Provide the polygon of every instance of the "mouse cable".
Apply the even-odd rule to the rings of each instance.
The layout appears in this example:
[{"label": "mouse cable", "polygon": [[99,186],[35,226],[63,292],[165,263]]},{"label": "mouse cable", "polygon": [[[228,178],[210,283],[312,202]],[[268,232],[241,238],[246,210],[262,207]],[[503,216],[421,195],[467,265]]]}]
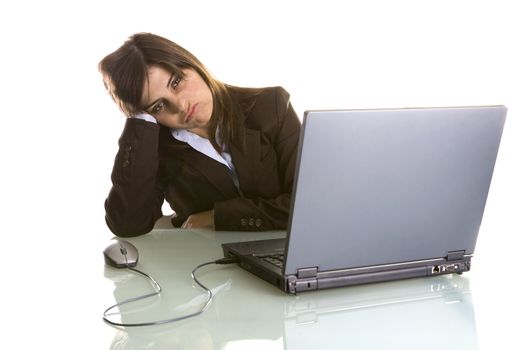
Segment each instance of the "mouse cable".
[{"label": "mouse cable", "polygon": [[[213,296],[212,291],[197,280],[195,274],[197,270],[205,266],[213,264],[231,264],[239,261],[235,258],[223,258],[217,260],[204,263],[199,265],[192,270],[191,275],[193,281],[207,293],[207,299],[200,310],[193,313],[175,318],[141,323],[121,323],[112,321],[108,319],[108,312],[113,309],[122,305],[147,298],[160,294],[162,290],[160,284],[151,276],[137,269],[128,266],[127,268],[132,271],[144,276],[150,280],[156,290],[155,292],[140,296],[127,299],[117,303],[105,310],[103,314],[103,320],[107,323],[114,326],[129,327],[149,326],[170,323],[190,318],[199,315],[205,311],[211,303]],[[110,314],[115,315],[116,313]]]}]

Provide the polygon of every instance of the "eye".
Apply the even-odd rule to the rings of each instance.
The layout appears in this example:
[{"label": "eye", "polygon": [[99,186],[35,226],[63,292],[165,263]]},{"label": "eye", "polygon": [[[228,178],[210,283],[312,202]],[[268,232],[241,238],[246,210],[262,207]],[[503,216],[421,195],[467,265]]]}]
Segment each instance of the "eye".
[{"label": "eye", "polygon": [[154,114],[158,113],[164,109],[165,105],[166,104],[162,101],[161,101],[155,105],[151,110],[152,113]]},{"label": "eye", "polygon": [[182,79],[180,78],[182,77],[176,76],[172,79],[171,83],[171,87],[174,89],[179,85]]}]

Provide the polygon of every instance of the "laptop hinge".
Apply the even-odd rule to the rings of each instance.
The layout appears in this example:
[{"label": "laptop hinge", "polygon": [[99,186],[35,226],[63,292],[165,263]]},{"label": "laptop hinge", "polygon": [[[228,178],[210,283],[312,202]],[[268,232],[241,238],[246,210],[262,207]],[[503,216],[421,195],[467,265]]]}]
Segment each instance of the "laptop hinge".
[{"label": "laptop hinge", "polygon": [[463,260],[465,255],[465,250],[460,250],[456,251],[449,251],[447,254],[447,258],[446,256],[447,261],[450,261]]},{"label": "laptop hinge", "polygon": [[297,278],[301,279],[302,278],[306,278],[317,277],[318,269],[318,267],[308,267],[310,268],[305,268],[297,269]]},{"label": "laptop hinge", "polygon": [[318,267],[311,267],[305,268],[297,269],[297,277],[293,276],[294,278],[289,285],[290,291],[294,293],[305,291],[318,289],[317,276],[318,271]]}]

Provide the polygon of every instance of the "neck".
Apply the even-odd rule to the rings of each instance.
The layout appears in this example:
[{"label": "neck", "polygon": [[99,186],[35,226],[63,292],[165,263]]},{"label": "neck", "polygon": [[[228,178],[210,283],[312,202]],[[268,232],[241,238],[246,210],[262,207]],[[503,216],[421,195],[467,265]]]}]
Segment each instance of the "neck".
[{"label": "neck", "polygon": [[209,135],[208,130],[207,128],[195,128],[191,129],[188,129],[188,131],[193,133],[197,135],[206,139],[209,139]]}]

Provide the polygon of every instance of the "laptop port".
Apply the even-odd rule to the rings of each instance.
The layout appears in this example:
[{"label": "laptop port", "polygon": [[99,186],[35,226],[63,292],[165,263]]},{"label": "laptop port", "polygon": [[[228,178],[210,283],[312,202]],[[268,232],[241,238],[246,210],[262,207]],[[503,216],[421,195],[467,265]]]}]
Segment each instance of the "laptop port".
[{"label": "laptop port", "polygon": [[448,264],[450,265],[446,265],[446,271],[449,272],[455,272],[458,268],[458,266],[454,264]]},{"label": "laptop port", "polygon": [[440,273],[440,267],[441,266],[437,265],[433,267],[432,272],[434,274]]}]

